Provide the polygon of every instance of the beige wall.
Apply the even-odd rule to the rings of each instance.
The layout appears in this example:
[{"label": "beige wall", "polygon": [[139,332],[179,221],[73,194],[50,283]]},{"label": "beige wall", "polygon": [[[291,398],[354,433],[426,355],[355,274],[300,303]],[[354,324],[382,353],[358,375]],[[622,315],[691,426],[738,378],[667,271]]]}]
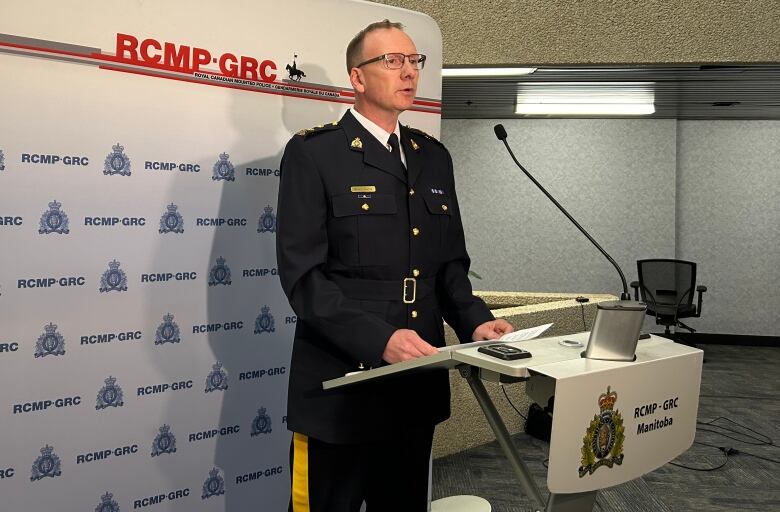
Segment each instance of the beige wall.
[{"label": "beige wall", "polygon": [[492,0],[378,0],[383,3],[426,13],[437,21],[442,30],[445,65],[472,64],[632,64],[730,62],[759,63],[780,62],[780,0]]}]

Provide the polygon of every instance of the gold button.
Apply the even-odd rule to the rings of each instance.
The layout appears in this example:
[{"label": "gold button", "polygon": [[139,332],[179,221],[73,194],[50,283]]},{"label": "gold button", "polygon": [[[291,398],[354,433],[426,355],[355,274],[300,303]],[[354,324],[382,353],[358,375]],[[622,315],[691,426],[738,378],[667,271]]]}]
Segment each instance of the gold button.
[{"label": "gold button", "polygon": [[360,207],[365,211],[369,210],[369,205],[366,203],[365,203]]},{"label": "gold button", "polygon": [[418,314],[416,310],[413,310],[411,313],[412,318],[417,318]]},{"label": "gold button", "polygon": [[448,209],[447,205],[443,205],[445,204],[441,205],[441,206],[443,210],[443,211],[447,211]]},{"label": "gold button", "polygon": [[412,271],[414,277],[418,277],[420,275],[420,271],[417,269],[413,269],[413,273]]},{"label": "gold button", "polygon": [[409,195],[412,196],[416,193],[415,192],[414,189],[410,189],[409,191]]},{"label": "gold button", "polygon": [[414,236],[418,236],[420,234],[420,230],[416,227],[412,229],[412,232]]}]

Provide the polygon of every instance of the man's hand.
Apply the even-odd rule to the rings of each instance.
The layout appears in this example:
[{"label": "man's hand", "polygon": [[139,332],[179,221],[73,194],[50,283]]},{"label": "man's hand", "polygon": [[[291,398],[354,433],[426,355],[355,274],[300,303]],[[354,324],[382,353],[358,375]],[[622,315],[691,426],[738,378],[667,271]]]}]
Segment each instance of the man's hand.
[{"label": "man's hand", "polygon": [[503,335],[513,331],[513,327],[505,319],[498,319],[486,322],[478,326],[472,335],[472,341],[493,340],[498,339]]},{"label": "man's hand", "polygon": [[398,329],[393,334],[388,341],[382,356],[383,360],[391,364],[437,353],[437,349],[421,338],[414,330],[404,329]]}]

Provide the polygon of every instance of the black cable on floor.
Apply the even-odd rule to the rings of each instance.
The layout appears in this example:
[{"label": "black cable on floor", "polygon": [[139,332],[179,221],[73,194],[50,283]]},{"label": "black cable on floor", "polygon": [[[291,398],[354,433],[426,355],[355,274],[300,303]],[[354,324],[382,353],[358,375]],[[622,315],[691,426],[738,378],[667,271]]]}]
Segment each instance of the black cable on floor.
[{"label": "black cable on floor", "polygon": [[780,400],[780,397],[758,396],[731,395],[705,394],[700,394],[700,397],[713,398],[729,398],[751,400],[759,400],[776,401]]},{"label": "black cable on floor", "polygon": [[527,421],[527,417],[521,413],[517,407],[516,407],[508,396],[508,395],[502,383],[500,386],[503,393],[506,399],[512,407],[523,419]]},{"label": "black cable on floor", "polygon": [[689,466],[671,461],[668,464],[685,469],[697,471],[704,472],[714,471],[720,469],[725,466],[728,461],[729,454],[726,449],[713,445],[705,443],[694,441],[694,443],[717,448],[724,453],[724,458],[722,463],[716,466],[708,467],[697,467]]},{"label": "black cable on floor", "polygon": [[708,443],[698,441],[694,441],[694,443],[710,447],[716,448],[723,452],[727,457],[731,455],[745,455],[754,457],[760,459],[775,463],[780,463],[780,461],[768,458],[751,453],[738,450],[734,448],[728,447],[724,447],[715,445]]},{"label": "black cable on floor", "polygon": [[[747,426],[731,419],[727,417],[721,416],[707,422],[697,421],[697,425],[702,425],[723,430],[751,440],[751,441],[734,437],[722,432],[716,430],[704,429],[697,426],[697,430],[708,432],[728,438],[745,444],[757,446],[769,446],[778,447],[770,437]],[[721,419],[756,435],[754,436],[727,426],[717,424]]]}]

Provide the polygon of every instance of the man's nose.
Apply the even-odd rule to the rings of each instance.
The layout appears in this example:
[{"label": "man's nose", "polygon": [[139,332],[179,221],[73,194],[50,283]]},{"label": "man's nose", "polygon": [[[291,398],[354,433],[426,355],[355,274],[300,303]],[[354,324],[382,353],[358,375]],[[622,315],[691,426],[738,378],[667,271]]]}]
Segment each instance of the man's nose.
[{"label": "man's nose", "polygon": [[414,77],[418,72],[417,68],[411,64],[408,58],[406,58],[402,66],[401,71],[401,77],[404,79],[410,78],[414,78]]}]

